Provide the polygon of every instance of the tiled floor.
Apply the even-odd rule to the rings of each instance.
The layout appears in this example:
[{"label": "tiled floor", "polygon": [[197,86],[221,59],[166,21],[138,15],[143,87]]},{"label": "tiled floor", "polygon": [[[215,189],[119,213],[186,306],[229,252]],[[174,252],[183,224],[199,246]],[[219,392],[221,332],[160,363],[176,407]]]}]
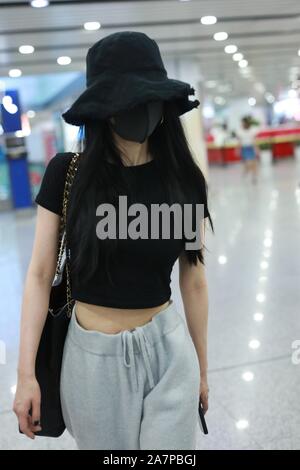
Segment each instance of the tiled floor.
[{"label": "tiled floor", "polygon": [[[248,178],[243,178],[240,164],[224,168],[210,168],[210,208],[214,216],[215,234],[208,233],[206,260],[209,289],[209,357],[210,409],[207,415],[209,435],[205,437],[199,434],[199,449],[300,449],[300,366],[292,363],[292,342],[300,339],[300,252],[299,248],[300,230],[300,163],[289,159],[271,167],[261,167],[258,185],[252,185]],[[35,216],[34,211],[22,214],[10,213],[0,214],[0,298],[1,305],[0,328],[0,339],[6,343],[6,365],[0,365],[0,449],[75,449],[73,439],[66,433],[59,439],[38,438],[32,441],[18,434],[16,420],[11,410],[16,374],[19,316],[23,281],[31,250]],[[173,275],[173,297],[182,314],[183,310],[178,287],[178,272],[176,265]]]}]

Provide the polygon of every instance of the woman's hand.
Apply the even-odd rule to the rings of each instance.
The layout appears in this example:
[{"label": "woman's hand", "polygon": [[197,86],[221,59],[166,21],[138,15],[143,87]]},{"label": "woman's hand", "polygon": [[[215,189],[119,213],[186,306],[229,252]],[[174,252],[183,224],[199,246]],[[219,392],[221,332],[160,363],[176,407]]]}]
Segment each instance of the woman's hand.
[{"label": "woman's hand", "polygon": [[[18,418],[20,430],[31,439],[35,438],[34,433],[41,430],[41,426],[39,425],[40,419],[40,408],[41,396],[39,384],[34,376],[19,376],[15,398],[13,406],[13,410],[17,417]],[[32,416],[29,414],[30,408],[32,411]]]},{"label": "woman's hand", "polygon": [[200,402],[202,406],[203,411],[204,415],[207,411],[208,409],[208,402],[209,390],[208,383],[206,378],[201,378],[200,385]]}]

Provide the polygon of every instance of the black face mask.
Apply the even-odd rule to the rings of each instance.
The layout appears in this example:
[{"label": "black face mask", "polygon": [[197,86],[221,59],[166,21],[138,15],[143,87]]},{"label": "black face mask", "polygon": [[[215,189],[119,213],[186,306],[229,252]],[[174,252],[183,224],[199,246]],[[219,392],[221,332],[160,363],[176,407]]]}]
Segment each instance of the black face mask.
[{"label": "black face mask", "polygon": [[144,104],[141,104],[129,110],[124,111],[113,116],[114,118],[114,122],[109,121],[112,126],[114,131],[121,137],[126,140],[142,143],[150,136],[162,118],[163,112],[163,101],[152,101]]}]

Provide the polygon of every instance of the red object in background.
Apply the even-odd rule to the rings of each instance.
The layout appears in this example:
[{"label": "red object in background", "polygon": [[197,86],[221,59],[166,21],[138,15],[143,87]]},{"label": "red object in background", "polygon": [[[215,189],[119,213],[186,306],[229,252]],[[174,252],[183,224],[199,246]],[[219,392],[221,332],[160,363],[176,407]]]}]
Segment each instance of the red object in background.
[{"label": "red object in background", "polygon": [[237,162],[241,160],[240,151],[240,147],[238,146],[217,147],[213,146],[209,147],[208,145],[207,149],[208,157],[208,161],[211,163],[217,163],[224,164],[228,163]]},{"label": "red object in background", "polygon": [[272,128],[261,131],[257,134],[257,138],[260,139],[273,138],[285,136],[291,137],[295,136],[300,139],[300,127],[296,127],[294,128],[278,128],[272,129]]},{"label": "red object in background", "polygon": [[30,174],[30,181],[32,185],[39,185],[41,181],[42,178],[41,174],[35,171],[32,171]]},{"label": "red object in background", "polygon": [[225,163],[232,162],[236,162],[241,160],[240,151],[240,147],[238,146],[227,146],[229,147],[224,147],[222,148],[223,158],[223,162]]},{"label": "red object in background", "polygon": [[290,142],[284,142],[280,143],[274,143],[272,146],[273,157],[276,158],[284,158],[289,157],[294,155],[294,143]]},{"label": "red object in background", "polygon": [[216,163],[223,164],[240,161],[241,160],[240,153],[240,147],[237,145],[228,145],[224,147],[219,147],[214,144],[214,137],[209,133],[206,137],[207,150],[209,163]]},{"label": "red object in background", "polygon": [[211,163],[221,163],[223,162],[223,158],[222,149],[217,147],[213,148],[207,148],[208,157],[208,161]]},{"label": "red object in background", "polygon": [[262,131],[257,134],[257,139],[265,142],[268,141],[271,143],[273,156],[276,159],[284,158],[289,157],[294,155],[294,149],[295,141],[300,139],[300,128],[279,128],[277,129],[269,129]]},{"label": "red object in background", "polygon": [[[290,157],[294,155],[295,141],[300,140],[300,127],[298,128],[284,128],[268,129],[258,132],[256,139],[256,144],[262,143],[267,143],[271,145],[274,159],[278,159]],[[222,163],[224,164],[234,162],[241,161],[240,150],[240,145],[228,145],[224,147],[217,147],[214,143],[214,139],[212,135],[207,135],[206,140],[209,163]]]}]

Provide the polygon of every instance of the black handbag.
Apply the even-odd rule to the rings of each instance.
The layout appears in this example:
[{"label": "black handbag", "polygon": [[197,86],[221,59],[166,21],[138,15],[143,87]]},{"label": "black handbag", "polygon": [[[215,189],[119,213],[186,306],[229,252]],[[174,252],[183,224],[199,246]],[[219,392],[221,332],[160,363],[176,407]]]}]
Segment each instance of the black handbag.
[{"label": "black handbag", "polygon": [[64,431],[66,427],[62,415],[60,396],[60,378],[64,344],[75,300],[71,299],[71,289],[69,267],[69,252],[66,234],[67,207],[70,190],[78,167],[79,155],[77,152],[72,158],[68,168],[64,189],[63,200],[63,208],[60,223],[58,253],[56,270],[50,293],[48,312],[41,336],[37,352],[35,366],[36,377],[40,387],[41,393],[41,402],[40,419],[41,431],[35,432],[35,435],[53,437],[59,437]]}]

